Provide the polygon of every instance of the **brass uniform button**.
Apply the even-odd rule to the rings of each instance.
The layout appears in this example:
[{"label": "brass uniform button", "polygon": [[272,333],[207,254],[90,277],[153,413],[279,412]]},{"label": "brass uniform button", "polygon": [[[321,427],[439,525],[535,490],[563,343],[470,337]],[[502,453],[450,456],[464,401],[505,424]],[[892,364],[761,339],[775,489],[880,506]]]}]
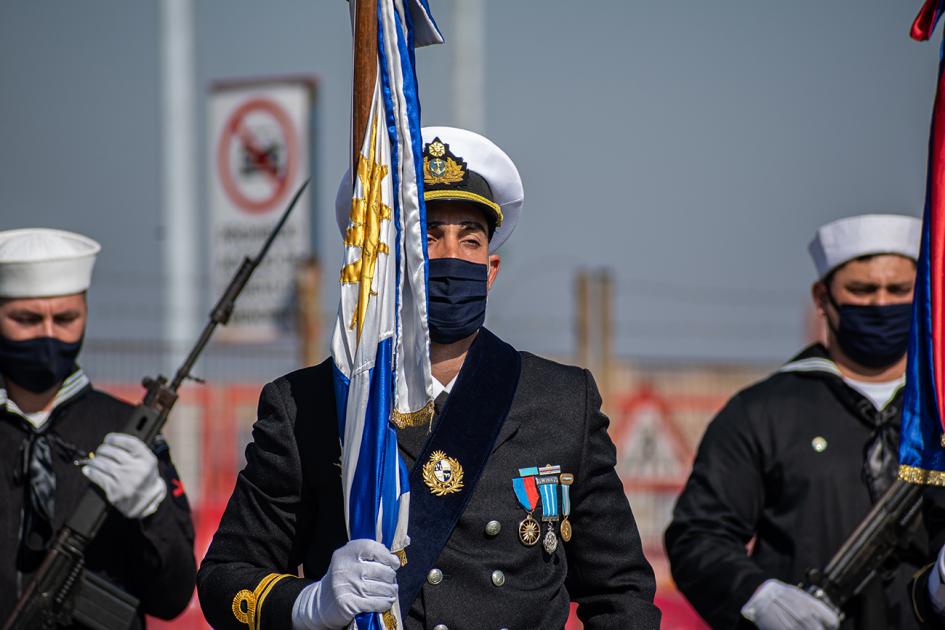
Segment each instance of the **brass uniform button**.
[{"label": "brass uniform button", "polygon": [[499,521],[495,520],[490,520],[486,525],[484,530],[487,535],[491,537],[495,537],[500,533],[501,529],[501,525]]},{"label": "brass uniform button", "polygon": [[432,585],[437,585],[441,583],[443,579],[443,574],[441,570],[437,568],[432,568],[428,573],[427,578],[427,582]]},{"label": "brass uniform button", "polygon": [[438,624],[433,627],[433,630],[449,630],[449,628],[444,624]]},{"label": "brass uniform button", "polygon": [[493,571],[491,576],[492,582],[496,587],[500,587],[505,584],[506,580],[504,573],[500,570]]}]

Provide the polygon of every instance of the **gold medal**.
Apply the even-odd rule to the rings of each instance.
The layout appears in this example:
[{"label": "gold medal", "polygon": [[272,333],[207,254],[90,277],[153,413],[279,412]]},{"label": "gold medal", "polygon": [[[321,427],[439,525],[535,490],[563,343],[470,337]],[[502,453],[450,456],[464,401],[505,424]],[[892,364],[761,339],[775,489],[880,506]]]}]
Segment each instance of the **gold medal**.
[{"label": "gold medal", "polygon": [[569,542],[571,538],[572,534],[572,528],[569,521],[566,516],[560,525],[560,531],[561,537],[564,542]]},{"label": "gold medal", "polygon": [[572,536],[572,527],[568,519],[571,511],[570,490],[574,480],[573,474],[568,473],[560,474],[561,494],[561,503],[562,521],[560,527],[561,538],[566,543],[570,541]]},{"label": "gold medal", "polygon": [[533,518],[531,514],[527,514],[526,518],[521,521],[519,525],[519,533],[520,541],[526,546],[534,546],[538,541],[540,537],[540,524]]}]

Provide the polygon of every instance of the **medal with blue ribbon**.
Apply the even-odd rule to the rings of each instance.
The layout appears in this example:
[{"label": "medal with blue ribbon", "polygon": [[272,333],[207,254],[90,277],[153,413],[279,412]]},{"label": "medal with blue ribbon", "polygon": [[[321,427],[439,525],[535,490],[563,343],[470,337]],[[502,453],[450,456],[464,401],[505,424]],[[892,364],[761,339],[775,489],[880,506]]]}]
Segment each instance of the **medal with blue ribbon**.
[{"label": "medal with blue ribbon", "polygon": [[[521,477],[513,478],[513,487],[517,500],[527,513],[525,518],[519,523],[519,535],[521,543],[527,546],[534,546],[540,538],[540,524],[533,518],[532,514],[537,505],[539,497],[535,475],[526,475]],[[524,471],[528,473],[528,469],[520,469],[520,475]]]},{"label": "medal with blue ribbon", "polygon": [[[558,491],[559,479],[557,474],[548,474],[537,477],[536,482],[540,493],[542,504],[542,521],[548,523],[543,542],[544,549],[549,554],[553,554],[557,547],[557,537],[554,530],[554,523],[559,520],[558,499]],[[560,467],[545,466],[543,470],[551,470],[560,471]]]}]

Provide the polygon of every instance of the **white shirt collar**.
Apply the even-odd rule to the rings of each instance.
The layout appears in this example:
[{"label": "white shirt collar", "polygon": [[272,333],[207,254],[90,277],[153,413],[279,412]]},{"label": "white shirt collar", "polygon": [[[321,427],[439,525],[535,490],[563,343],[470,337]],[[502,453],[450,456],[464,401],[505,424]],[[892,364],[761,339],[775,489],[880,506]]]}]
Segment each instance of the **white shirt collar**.
[{"label": "white shirt collar", "polygon": [[27,413],[20,410],[16,403],[9,398],[4,384],[0,379],[0,408],[4,409],[9,413],[21,417],[37,430],[42,429],[55,408],[73,397],[91,383],[81,368],[77,368],[61,385],[54,398],[49,411],[43,412]]},{"label": "white shirt collar", "polygon": [[895,397],[898,392],[905,384],[905,376],[904,374],[898,378],[889,381],[881,382],[868,382],[846,377],[843,378],[844,382],[863,396],[872,402],[876,409],[882,411]]},{"label": "white shirt collar", "polygon": [[841,378],[847,386],[855,390],[862,396],[872,402],[876,409],[881,410],[892,401],[897,393],[905,384],[905,374],[890,381],[879,383],[869,383],[844,376],[834,361],[828,358],[820,357],[810,357],[787,363],[777,371],[782,372],[824,372],[832,374]]},{"label": "white shirt collar", "polygon": [[434,400],[444,391],[449,394],[457,379],[458,373],[446,384],[442,384],[435,376],[433,379],[433,396]]}]

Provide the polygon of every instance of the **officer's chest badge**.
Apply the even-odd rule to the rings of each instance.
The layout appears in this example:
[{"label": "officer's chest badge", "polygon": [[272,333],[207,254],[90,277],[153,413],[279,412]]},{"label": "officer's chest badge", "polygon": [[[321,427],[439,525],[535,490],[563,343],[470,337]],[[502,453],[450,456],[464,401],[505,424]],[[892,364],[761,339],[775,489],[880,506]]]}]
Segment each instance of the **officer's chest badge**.
[{"label": "officer's chest badge", "polygon": [[442,451],[434,451],[427,462],[423,465],[422,474],[424,482],[429,488],[433,495],[442,496],[458,492],[463,488],[463,468],[457,459],[448,456]]}]

